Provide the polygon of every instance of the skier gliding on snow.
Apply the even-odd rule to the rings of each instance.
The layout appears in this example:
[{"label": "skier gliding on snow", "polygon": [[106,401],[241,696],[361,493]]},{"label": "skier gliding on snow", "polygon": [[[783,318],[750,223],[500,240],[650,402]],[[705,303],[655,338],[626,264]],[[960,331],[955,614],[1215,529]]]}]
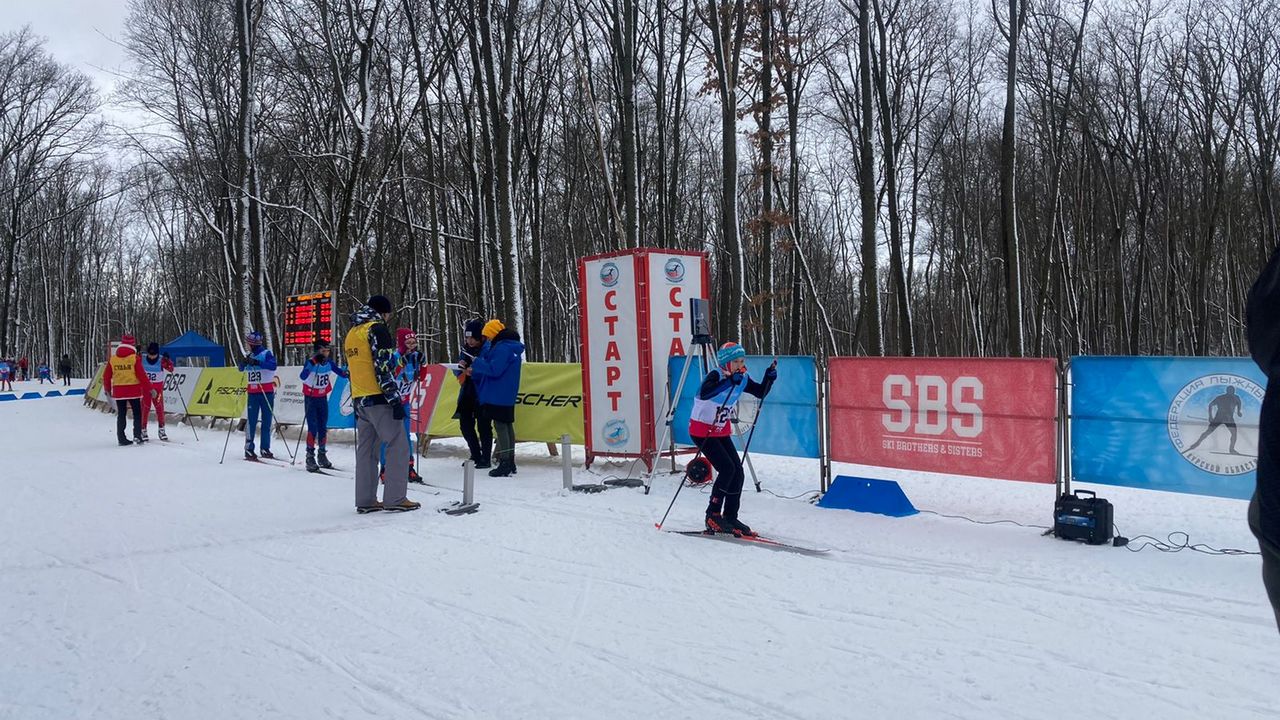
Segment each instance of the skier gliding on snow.
[{"label": "skier gliding on snow", "polygon": [[708,531],[751,536],[757,534],[737,518],[745,476],[742,462],[732,441],[730,419],[743,391],[762,399],[768,394],[777,377],[776,362],[766,370],[763,384],[752,380],[746,372],[745,350],[737,343],[727,342],[716,353],[718,368],[711,371],[701,384],[692,408],[689,432],[695,444],[716,470],[717,475],[706,512],[705,524]]}]

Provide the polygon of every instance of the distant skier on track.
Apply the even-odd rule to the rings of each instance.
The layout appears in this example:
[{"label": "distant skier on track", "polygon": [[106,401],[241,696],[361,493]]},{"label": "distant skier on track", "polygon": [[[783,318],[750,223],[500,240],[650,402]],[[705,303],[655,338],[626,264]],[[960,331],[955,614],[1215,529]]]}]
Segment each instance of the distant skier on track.
[{"label": "distant skier on track", "polygon": [[777,377],[776,367],[772,365],[766,370],[762,384],[751,379],[746,371],[745,350],[737,343],[727,342],[716,353],[718,368],[711,371],[701,384],[692,409],[689,432],[694,442],[716,470],[717,476],[706,512],[705,523],[707,531],[753,537],[755,533],[738,518],[744,475],[742,461],[731,439],[732,430],[730,419],[744,391],[762,399],[768,394]]}]

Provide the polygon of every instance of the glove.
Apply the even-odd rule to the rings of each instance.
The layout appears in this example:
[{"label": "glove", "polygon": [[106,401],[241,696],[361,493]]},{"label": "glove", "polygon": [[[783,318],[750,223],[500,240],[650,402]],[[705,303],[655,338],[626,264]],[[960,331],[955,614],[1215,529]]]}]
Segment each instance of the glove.
[{"label": "glove", "polygon": [[772,381],[776,379],[778,375],[777,371],[775,367],[771,365],[765,372],[764,376],[766,380]]},{"label": "glove", "polygon": [[316,354],[311,360],[312,366],[319,366],[324,360],[323,354]]},{"label": "glove", "polygon": [[398,421],[404,420],[405,416],[405,410],[403,404],[399,402],[394,402],[392,409],[393,418]]},{"label": "glove", "polygon": [[258,365],[259,361],[255,356],[245,355],[242,363],[246,366],[254,365]]},{"label": "glove", "polygon": [[742,383],[745,376],[745,373],[732,372],[728,379],[731,384],[736,386]]}]

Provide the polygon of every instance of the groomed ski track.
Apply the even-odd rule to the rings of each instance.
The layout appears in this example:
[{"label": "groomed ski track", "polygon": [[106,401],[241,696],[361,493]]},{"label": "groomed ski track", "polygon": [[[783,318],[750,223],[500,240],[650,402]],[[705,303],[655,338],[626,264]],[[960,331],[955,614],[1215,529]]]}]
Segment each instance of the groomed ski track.
[{"label": "groomed ski track", "polygon": [[[1263,596],[1257,559],[1088,547],[1040,537],[1040,530],[920,515],[902,520],[826,509],[745,490],[742,518],[765,535],[832,550],[817,558],[689,539],[653,529],[675,488],[673,477],[659,476],[652,495],[625,489],[591,496],[561,492],[559,464],[538,445],[520,445],[519,475],[497,480],[477,472],[478,514],[453,518],[434,511],[457,496],[409,491],[424,510],[405,514],[355,514],[351,479],[241,462],[234,436],[224,466],[217,465],[225,434],[171,425],[169,449],[115,446],[113,417],[86,410],[75,397],[0,404],[0,644],[7,658],[0,674],[0,718],[711,718],[1275,718],[1280,639]],[[1195,542],[1256,550],[1244,522],[1245,502],[1099,487],[1117,505],[1116,521],[1125,535],[1187,530]],[[1045,524],[1052,501],[1052,487],[880,472],[900,480],[916,505],[950,514]],[[816,463],[753,455],[765,487],[783,496],[817,488]],[[461,445],[437,442],[418,469],[430,483],[461,488]],[[665,528],[698,528],[707,496],[685,489]],[[333,445],[329,453],[338,467],[355,468],[350,446]],[[576,482],[601,481],[577,465]],[[626,464],[598,468],[602,474],[625,472]]]}]

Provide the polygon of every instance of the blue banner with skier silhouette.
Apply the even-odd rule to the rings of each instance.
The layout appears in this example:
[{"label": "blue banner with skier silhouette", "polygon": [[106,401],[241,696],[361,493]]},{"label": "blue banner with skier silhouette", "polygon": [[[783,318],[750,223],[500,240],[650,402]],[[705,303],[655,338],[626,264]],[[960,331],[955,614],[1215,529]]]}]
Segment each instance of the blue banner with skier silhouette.
[{"label": "blue banner with skier silhouette", "polygon": [[1249,358],[1139,357],[1074,357],[1070,366],[1071,462],[1074,481],[1244,499],[1251,497],[1255,486],[1259,414],[1267,380]]},{"label": "blue banner with skier silhouette", "polygon": [[[820,438],[818,418],[818,392],[816,362],[812,356],[783,356],[777,358],[778,377],[763,404],[753,396],[744,394],[739,402],[734,443],[741,451],[753,426],[756,433],[751,441],[751,453],[813,458],[820,458]],[[674,394],[687,362],[691,363],[677,403],[672,428],[673,441],[679,445],[693,445],[689,433],[689,419],[697,389],[706,375],[699,357],[671,356],[668,361],[669,398]],[[773,356],[750,356],[746,357],[748,374],[757,381],[763,381],[765,371],[774,360]]]}]

